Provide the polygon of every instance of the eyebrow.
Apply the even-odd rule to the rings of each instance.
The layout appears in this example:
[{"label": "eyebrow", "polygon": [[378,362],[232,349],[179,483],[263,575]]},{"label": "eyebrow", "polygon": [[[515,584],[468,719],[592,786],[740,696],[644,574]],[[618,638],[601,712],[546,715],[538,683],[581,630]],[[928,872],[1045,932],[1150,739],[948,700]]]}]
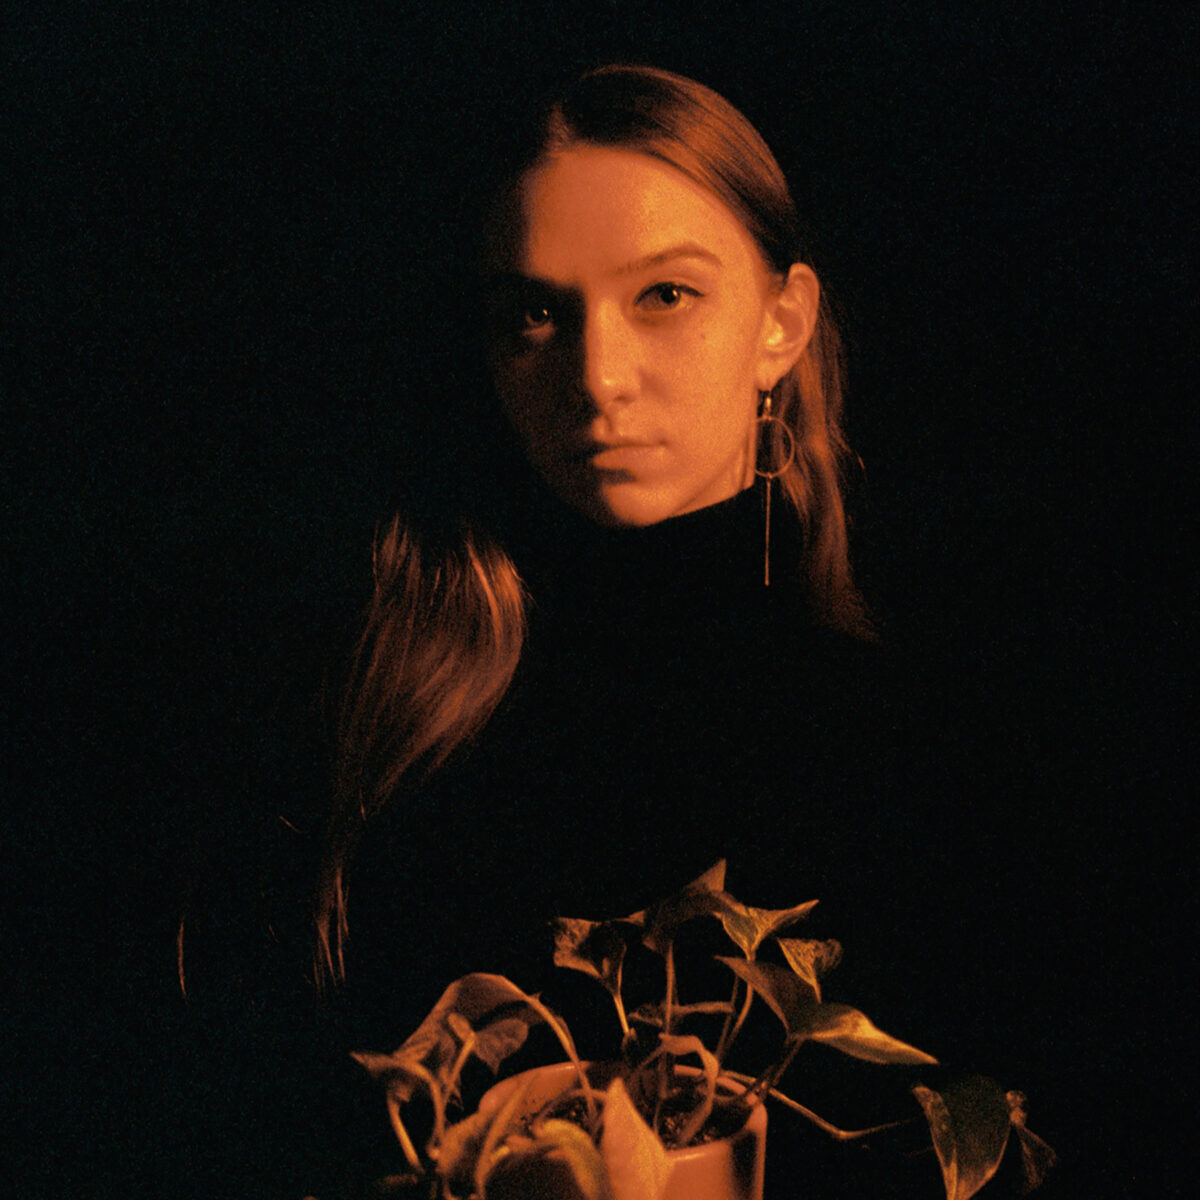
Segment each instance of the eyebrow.
[{"label": "eyebrow", "polygon": [[620,276],[633,274],[678,258],[696,258],[721,268],[724,264],[715,254],[696,242],[685,242],[642,257],[619,268],[615,273]]},{"label": "eyebrow", "polygon": [[[684,242],[652,253],[616,268],[613,274],[619,277],[625,277],[679,258],[693,258],[722,269],[723,261],[715,254],[696,242]],[[545,280],[511,269],[493,269],[485,275],[485,284],[492,287],[519,287],[531,284],[552,289],[555,285]]]}]

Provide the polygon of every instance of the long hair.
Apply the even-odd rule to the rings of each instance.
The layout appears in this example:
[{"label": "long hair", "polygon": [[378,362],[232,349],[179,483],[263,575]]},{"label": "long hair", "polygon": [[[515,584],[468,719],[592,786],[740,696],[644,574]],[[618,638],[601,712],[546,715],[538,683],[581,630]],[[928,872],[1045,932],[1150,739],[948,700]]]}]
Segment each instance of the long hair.
[{"label": "long hair", "polygon": [[[520,657],[525,629],[524,594],[515,564],[497,540],[466,524],[430,545],[397,517],[377,544],[375,588],[343,706],[335,799],[317,891],[318,979],[344,977],[347,864],[366,822],[390,801],[423,779],[484,725],[507,690]],[[782,276],[804,256],[798,216],[781,169],[760,135],[734,107],[712,90],[686,78],[655,68],[617,65],[586,72],[544,109],[508,152],[491,201],[544,157],[578,144],[635,150],[670,164],[718,197],[750,231],[771,270]],[[840,339],[823,294],[813,336],[795,366],[772,390],[772,414],[786,422],[795,440],[796,456],[779,480],[803,527],[808,602],[818,621],[860,637],[871,633],[850,569],[841,472],[848,450],[840,427],[845,370]]]}]

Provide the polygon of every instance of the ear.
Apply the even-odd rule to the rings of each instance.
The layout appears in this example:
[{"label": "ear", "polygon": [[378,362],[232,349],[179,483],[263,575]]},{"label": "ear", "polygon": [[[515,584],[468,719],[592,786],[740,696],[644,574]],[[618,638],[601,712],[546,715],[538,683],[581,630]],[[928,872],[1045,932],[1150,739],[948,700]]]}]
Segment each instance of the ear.
[{"label": "ear", "polygon": [[811,268],[802,262],[792,265],[782,285],[769,299],[755,381],[759,392],[768,392],[794,366],[811,339],[816,322],[820,293],[819,281]]}]

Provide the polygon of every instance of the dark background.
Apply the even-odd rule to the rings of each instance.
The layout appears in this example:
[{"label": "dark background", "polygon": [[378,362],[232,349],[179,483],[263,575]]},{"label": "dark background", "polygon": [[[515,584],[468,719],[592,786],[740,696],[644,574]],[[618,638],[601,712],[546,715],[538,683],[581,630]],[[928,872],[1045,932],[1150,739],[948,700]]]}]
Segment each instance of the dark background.
[{"label": "dark background", "polygon": [[5,882],[14,915],[4,923],[22,1194],[122,1194],[121,1172],[148,1150],[128,1115],[155,1097],[154,1016],[173,1006],[175,917],[197,830],[223,828],[323,675],[369,568],[369,538],[399,469],[460,415],[454,367],[473,337],[457,318],[470,277],[451,222],[494,105],[537,95],[565,70],[612,58],[649,61],[699,77],[740,105],[775,148],[813,225],[816,266],[843,309],[852,366],[849,435],[867,470],[855,498],[860,576],[890,636],[921,662],[930,694],[958,697],[943,715],[961,760],[978,759],[978,792],[962,797],[1027,845],[1026,870],[1008,879],[973,972],[1005,1015],[1024,1008],[1036,1035],[1013,1051],[1017,1073],[1056,1081],[1032,1121],[1067,1159],[1057,1195],[1180,1194],[1160,1130],[1190,1128],[1179,1056],[1191,994],[1185,807],[1195,792],[1186,709],[1194,660],[1195,589],[1187,558],[1195,432],[1194,244],[1184,212],[1195,119],[1195,6],[1099,4],[1078,18],[1055,6],[856,3],[695,6],[688,16],[628,4],[452,6],[438,16],[404,4],[217,5],[166,3],[19,5],[6,55],[4,409],[12,687]]}]

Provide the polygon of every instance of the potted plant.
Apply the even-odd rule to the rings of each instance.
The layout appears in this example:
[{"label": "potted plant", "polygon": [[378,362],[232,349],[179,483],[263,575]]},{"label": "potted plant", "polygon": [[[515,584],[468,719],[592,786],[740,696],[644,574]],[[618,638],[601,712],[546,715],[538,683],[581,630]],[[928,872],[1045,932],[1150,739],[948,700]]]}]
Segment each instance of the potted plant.
[{"label": "potted plant", "polygon": [[[840,1130],[776,1088],[806,1042],[820,1042],[869,1063],[926,1066],[937,1060],[882,1031],[857,1009],[823,1000],[820,979],[842,956],[836,941],[781,936],[810,913],[816,900],[778,911],[745,906],[726,891],[723,861],[677,893],[641,912],[613,920],[557,919],[554,963],[592,976],[610,997],[621,1036],[618,1054],[609,1062],[584,1063],[563,1018],[503,976],[473,973],[452,983],[414,1034],[391,1054],[363,1052],[354,1056],[385,1089],[388,1115],[409,1169],[374,1185],[376,1196],[416,1188],[442,1200],[494,1200],[534,1196],[568,1200],[760,1200],[768,1097],[842,1141],[864,1139],[922,1119],[941,1167],[947,1200],[967,1200],[994,1176],[1013,1132],[1019,1142],[1026,1189],[1035,1185],[1055,1157],[1048,1146],[1025,1128],[1023,1097],[976,1076],[939,1091],[919,1084],[911,1089],[919,1110],[910,1119],[853,1131]],[[563,1061],[509,1078],[489,1089],[473,1113],[456,1120],[464,1071],[476,1059],[496,1073],[536,1026],[544,1026],[562,1049]],[[719,928],[736,953],[712,956],[730,978],[728,994],[719,999],[683,1002],[678,958],[689,931],[702,922]],[[732,1053],[753,1011],[766,1007],[783,1027],[775,1055],[754,1073],[734,1069]],[[640,947],[661,959],[662,1000],[627,1010],[623,979],[627,957]],[[419,1149],[401,1110],[417,1096],[428,1102],[430,1132]]]}]

